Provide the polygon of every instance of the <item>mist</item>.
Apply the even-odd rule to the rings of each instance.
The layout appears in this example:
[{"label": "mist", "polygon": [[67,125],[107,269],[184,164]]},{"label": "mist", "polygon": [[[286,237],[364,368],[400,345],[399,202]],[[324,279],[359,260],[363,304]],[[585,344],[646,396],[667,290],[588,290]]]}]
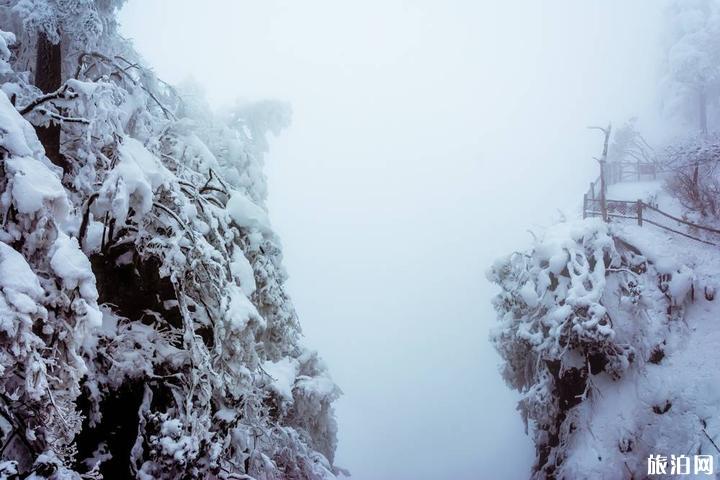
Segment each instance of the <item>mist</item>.
[{"label": "mist", "polygon": [[285,0],[247,1],[129,0],[121,15],[122,29],[160,77],[172,83],[191,78],[202,85],[211,104],[219,108],[237,99],[279,98],[291,102],[294,111],[292,127],[272,141],[266,167],[270,188],[268,205],[273,223],[283,242],[290,291],[298,311],[307,344],[320,352],[345,394],[336,406],[340,432],[336,463],[360,480],[527,478],[534,451],[515,406],[518,398],[504,383],[498,370],[499,359],[487,337],[496,320],[490,301],[495,291],[483,274],[495,258],[530,244],[530,232],[566,217],[577,218],[586,183],[596,177],[601,138],[586,126],[641,117],[654,108],[662,2],[613,0],[600,2],[522,0],[505,2],[368,0],[361,2],[318,0],[295,2]]}]

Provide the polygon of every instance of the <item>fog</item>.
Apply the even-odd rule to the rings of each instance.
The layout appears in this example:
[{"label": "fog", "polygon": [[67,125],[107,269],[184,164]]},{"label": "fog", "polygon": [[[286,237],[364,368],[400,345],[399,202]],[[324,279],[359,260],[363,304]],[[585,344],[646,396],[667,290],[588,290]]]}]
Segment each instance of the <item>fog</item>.
[{"label": "fog", "polygon": [[483,274],[496,257],[530,245],[530,233],[563,217],[576,218],[587,183],[596,177],[601,138],[585,126],[652,115],[662,1],[516,0],[512,1],[292,0],[130,0],[122,13],[123,31],[162,78],[174,83],[192,77],[203,86],[212,104],[219,107],[235,98],[280,98],[293,103],[293,125],[272,143],[266,167],[270,187],[269,210],[284,247],[289,286],[305,332],[305,343],[319,350],[345,394],[338,403],[339,445],[336,462],[360,480],[527,478],[534,452],[515,407],[517,396],[506,387],[497,369],[500,360],[487,338],[496,319],[490,302],[495,291]]}]

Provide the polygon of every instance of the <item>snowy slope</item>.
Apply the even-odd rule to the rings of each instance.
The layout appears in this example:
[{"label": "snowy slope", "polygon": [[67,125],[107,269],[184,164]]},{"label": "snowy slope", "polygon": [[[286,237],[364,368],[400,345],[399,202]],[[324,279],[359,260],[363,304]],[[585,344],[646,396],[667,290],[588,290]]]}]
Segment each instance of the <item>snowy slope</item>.
[{"label": "snowy slope", "polygon": [[[716,248],[651,226],[639,227],[629,222],[615,222],[607,226],[596,218],[556,225],[540,235],[532,249],[497,261],[488,276],[503,289],[494,302],[501,322],[492,339],[506,362],[503,374],[510,385],[524,394],[519,407],[526,418],[537,448],[537,461],[532,478],[646,478],[649,455],[713,455],[718,466],[720,434],[720,372],[716,369],[720,361],[720,299],[713,296],[720,283],[720,257]],[[610,188],[608,198],[634,200],[640,198],[673,213],[683,210],[656,183],[620,184]]]}]

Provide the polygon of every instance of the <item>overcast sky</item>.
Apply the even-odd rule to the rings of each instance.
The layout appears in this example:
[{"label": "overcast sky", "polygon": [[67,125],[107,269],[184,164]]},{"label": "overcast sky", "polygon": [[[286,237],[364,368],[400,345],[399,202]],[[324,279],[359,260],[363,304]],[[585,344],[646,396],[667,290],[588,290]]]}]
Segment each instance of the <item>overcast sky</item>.
[{"label": "overcast sky", "polygon": [[266,168],[270,184],[269,210],[283,242],[290,289],[304,327],[306,343],[320,351],[345,394],[338,406],[340,441],[336,464],[349,468],[357,480],[472,480],[484,478],[527,478],[534,453],[515,408],[517,396],[508,390],[498,372],[499,358],[487,339],[495,318],[490,301],[496,289],[485,280],[484,272],[495,257],[530,245],[530,233],[563,216],[576,217],[588,182],[598,174],[592,156],[600,153],[601,137],[585,128],[589,124],[621,123],[632,115],[651,116],[657,61],[656,47],[662,2],[654,0],[361,0],[205,0],[130,0],[121,15],[123,30],[161,77],[173,83],[192,77],[203,85],[212,104],[220,106],[235,99],[281,98],[293,103],[294,117],[292,127],[273,142]]}]

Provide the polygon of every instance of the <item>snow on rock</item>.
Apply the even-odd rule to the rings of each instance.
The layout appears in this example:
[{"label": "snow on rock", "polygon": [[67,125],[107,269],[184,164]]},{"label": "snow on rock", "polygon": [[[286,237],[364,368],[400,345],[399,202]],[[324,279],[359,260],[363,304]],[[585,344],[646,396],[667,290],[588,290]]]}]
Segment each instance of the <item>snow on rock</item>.
[{"label": "snow on rock", "polygon": [[228,213],[232,219],[238,226],[246,228],[253,228],[265,233],[271,232],[270,222],[266,212],[241,192],[235,191],[232,194],[227,204],[227,209]]}]

